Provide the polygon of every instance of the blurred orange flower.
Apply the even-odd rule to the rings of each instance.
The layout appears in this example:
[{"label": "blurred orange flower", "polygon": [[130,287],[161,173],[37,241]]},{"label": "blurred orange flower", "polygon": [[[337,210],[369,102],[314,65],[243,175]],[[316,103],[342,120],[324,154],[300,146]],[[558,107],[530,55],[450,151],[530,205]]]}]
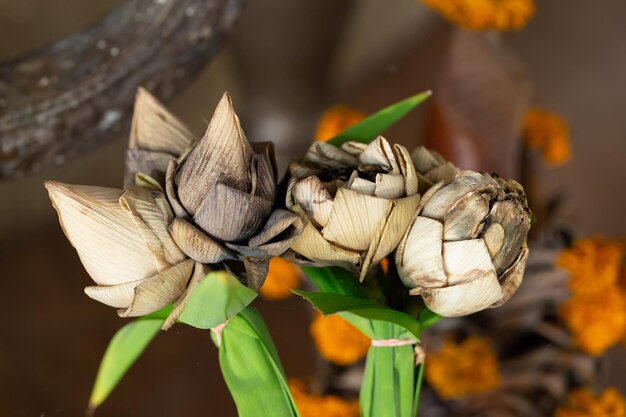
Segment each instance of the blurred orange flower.
[{"label": "blurred orange flower", "polygon": [[334,395],[319,395],[311,393],[308,391],[304,382],[300,380],[290,379],[289,386],[301,417],[359,417],[359,405],[357,400],[346,400]]},{"label": "blurred orange flower", "polygon": [[626,298],[620,289],[616,288],[600,294],[575,295],[569,300],[564,302],[559,309],[559,314],[571,332],[576,343],[586,353],[597,356],[601,355],[608,349],[622,340],[626,326]]},{"label": "blurred orange flower", "polygon": [[577,239],[571,248],[564,249],[557,260],[556,265],[565,269],[571,274],[569,284],[570,289],[574,295],[603,293],[608,290],[614,288],[618,283],[622,267],[623,257],[623,247],[621,243],[600,238]]},{"label": "blurred orange flower", "polygon": [[617,389],[612,387],[606,389],[602,394],[594,395],[590,390],[584,389],[578,389],[571,392],[568,397],[566,404],[558,408],[555,413],[555,417],[626,417],[626,400]]},{"label": "blurred orange flower", "polygon": [[314,319],[310,327],[310,333],[317,349],[324,358],[338,365],[349,365],[355,363],[366,355],[371,343],[370,339],[341,317],[337,315],[324,316],[318,313]]},{"label": "blurred orange flower", "polygon": [[571,150],[568,126],[563,119],[553,112],[537,108],[531,108],[527,113],[525,117],[523,129],[523,137],[529,149],[538,150],[542,153],[544,162],[548,165],[554,166],[563,164],[571,158]]},{"label": "blurred orange flower", "polygon": [[291,262],[278,257],[275,257],[270,260],[269,267],[269,271],[264,284],[259,291],[260,295],[265,299],[270,300],[278,300],[287,298],[294,294],[290,290],[299,288],[301,277],[301,273],[298,266]]},{"label": "blurred orange flower", "polygon": [[477,337],[471,337],[458,344],[451,341],[446,341],[440,350],[433,352],[428,352],[426,356],[425,377],[428,382],[442,399],[453,399],[494,390],[500,383],[499,366],[498,358],[486,339]]},{"label": "blurred orange flower", "polygon": [[483,30],[494,29],[500,31],[504,31],[516,29],[520,29],[525,26],[535,12],[535,4],[533,0],[422,0],[424,4],[436,10],[452,23],[465,28],[475,30]]},{"label": "blurred orange flower", "polygon": [[328,141],[341,132],[359,122],[365,118],[365,114],[346,105],[335,105],[324,112],[318,122],[314,139],[320,141]]}]

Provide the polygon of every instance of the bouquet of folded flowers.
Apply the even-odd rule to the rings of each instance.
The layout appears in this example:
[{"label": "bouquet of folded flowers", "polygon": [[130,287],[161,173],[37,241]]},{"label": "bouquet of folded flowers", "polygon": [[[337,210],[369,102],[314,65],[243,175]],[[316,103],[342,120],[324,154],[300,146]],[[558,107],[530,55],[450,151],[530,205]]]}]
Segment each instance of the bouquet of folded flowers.
[{"label": "bouquet of folded flowers", "polygon": [[520,286],[529,252],[526,242],[532,216],[521,184],[492,174],[461,170],[436,153],[421,146],[411,151],[379,135],[429,96],[429,91],[405,99],[366,118],[327,141],[314,141],[305,155],[291,163],[284,177],[277,171],[272,143],[248,142],[228,94],[223,95],[203,137],[199,139],[145,90],[138,91],[127,154],[125,183],[123,189],[46,182],[46,186],[64,231],[96,285],[85,288],[87,296],[117,309],[120,317],[137,317],[115,335],[103,359],[90,401],[91,410],[102,403],[159,330],[185,324],[210,331],[219,352],[220,368],[241,416],[298,416],[298,391],[290,388],[269,332],[252,304],[267,278],[270,260],[279,257],[302,266],[310,291],[295,291],[324,315],[338,315],[371,339],[359,387],[359,408],[362,416],[416,416],[425,367],[421,333],[445,317],[460,317],[505,304]]}]

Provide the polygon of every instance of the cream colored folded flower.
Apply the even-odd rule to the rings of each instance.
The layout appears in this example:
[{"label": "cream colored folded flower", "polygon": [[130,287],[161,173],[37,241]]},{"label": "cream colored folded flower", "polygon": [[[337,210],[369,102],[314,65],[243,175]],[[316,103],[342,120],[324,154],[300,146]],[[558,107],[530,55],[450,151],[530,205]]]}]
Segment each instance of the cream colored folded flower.
[{"label": "cream colored folded flower", "polygon": [[299,260],[325,265],[336,265],[360,272],[360,279],[364,278],[370,268],[378,263],[396,248],[419,204],[418,179],[408,151],[401,145],[392,145],[381,136],[368,145],[355,142],[347,142],[340,148],[324,142],[314,142],[303,159],[290,165],[290,176],[285,204],[289,209],[300,216],[305,225],[302,235],[292,243],[291,248],[296,253]]},{"label": "cream colored folded flower", "polygon": [[45,184],[65,234],[77,251],[85,268],[97,285],[85,288],[86,294],[92,298],[110,306],[118,308],[120,316],[141,316],[158,310],[174,301],[182,294],[193,272],[194,262],[188,259],[175,243],[167,228],[174,217],[163,193],[138,187],[125,190],[91,186],[70,185],[50,181]]},{"label": "cream colored folded flower", "polygon": [[463,170],[449,185],[439,183],[424,194],[418,213],[409,227],[396,252],[396,265],[401,279],[413,295],[421,295],[429,308],[442,316],[463,316],[486,308],[500,305],[508,300],[521,284],[528,253],[526,240],[530,227],[530,213],[524,192],[520,184],[512,180],[506,181],[496,176]]},{"label": "cream colored folded flower", "polygon": [[298,217],[289,211],[274,208],[276,190],[276,169],[273,145],[269,143],[249,143],[242,130],[229,95],[225,93],[216,109],[205,134],[189,151],[180,162],[170,160],[166,171],[165,184],[166,195],[175,215],[169,229],[175,242],[188,257],[202,264],[212,264],[233,261],[242,261],[244,266],[229,264],[233,271],[251,287],[257,291],[263,283],[268,271],[268,262],[271,257],[282,255],[302,230],[302,223]]}]

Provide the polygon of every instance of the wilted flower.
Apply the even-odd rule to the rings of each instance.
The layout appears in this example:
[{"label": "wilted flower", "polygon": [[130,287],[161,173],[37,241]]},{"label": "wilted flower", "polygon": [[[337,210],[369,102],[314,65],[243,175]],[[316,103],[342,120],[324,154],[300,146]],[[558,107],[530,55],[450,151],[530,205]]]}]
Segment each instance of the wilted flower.
[{"label": "wilted flower", "polygon": [[408,151],[401,145],[391,145],[381,136],[368,145],[356,142],[347,142],[340,148],[324,142],[314,142],[303,159],[290,165],[289,170],[291,175],[287,188],[286,206],[298,215],[304,223],[304,230],[301,236],[292,243],[291,249],[299,255],[300,260],[313,262],[323,265],[336,265],[359,272],[362,280],[370,267],[376,265],[396,248],[419,203],[418,178]]},{"label": "wilted flower", "polygon": [[[243,132],[229,96],[225,94],[218,105],[205,134],[187,153],[177,160],[169,156],[165,179],[165,192],[175,215],[169,229],[175,242],[188,257],[203,264],[211,264],[232,260],[242,260],[245,264],[247,284],[256,290],[262,285],[267,273],[269,257],[280,255],[288,249],[290,243],[302,230],[302,222],[287,210],[273,209],[276,186],[276,170],[272,143],[249,143]],[[156,106],[145,106],[145,111],[140,114],[134,122],[134,135],[142,139],[145,135],[144,148],[156,149],[154,138],[159,139],[159,144],[173,137],[178,145],[170,149],[181,149],[188,130],[177,121],[174,127],[162,128],[172,133],[162,140],[157,136],[147,134],[145,130],[161,121],[176,120],[173,116],[163,114],[164,108]]]},{"label": "wilted flower", "polygon": [[496,176],[463,170],[450,184],[439,183],[424,194],[418,213],[409,227],[396,252],[396,263],[400,277],[413,295],[421,295],[430,309],[444,316],[463,316],[486,308],[501,305],[509,299],[521,283],[528,253],[526,239],[530,226],[530,213],[522,187],[516,181],[506,181]]},{"label": "wilted flower", "polygon": [[186,287],[194,268],[193,260],[188,259],[173,241],[168,231],[168,226],[174,217],[163,193],[138,187],[125,190],[91,186],[69,185],[50,181],[45,183],[52,202],[58,213],[61,225],[67,237],[76,249],[85,268],[97,285],[85,288],[87,296],[118,309],[121,316],[141,316],[157,310],[176,300]]}]

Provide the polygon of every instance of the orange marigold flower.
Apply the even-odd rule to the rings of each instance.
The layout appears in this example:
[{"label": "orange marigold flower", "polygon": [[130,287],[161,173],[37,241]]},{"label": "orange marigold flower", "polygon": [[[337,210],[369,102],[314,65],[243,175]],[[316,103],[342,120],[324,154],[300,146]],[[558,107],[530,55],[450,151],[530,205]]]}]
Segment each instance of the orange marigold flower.
[{"label": "orange marigold flower", "polygon": [[504,31],[516,29],[520,29],[526,25],[535,12],[535,4],[533,0],[422,0],[424,4],[436,10],[448,20],[457,25],[468,29],[477,30],[485,30],[492,29],[500,31]]},{"label": "orange marigold flower", "polygon": [[602,355],[606,350],[620,341],[626,328],[626,296],[616,288],[603,293],[593,294],[575,295],[561,305],[559,311],[560,315],[572,334],[575,342],[581,349],[589,354],[597,356]]},{"label": "orange marigold flower", "polygon": [[380,265],[382,271],[386,274],[388,274],[389,268],[389,260],[386,258],[385,258],[381,260]]},{"label": "orange marigold flower", "polygon": [[338,365],[349,365],[355,363],[366,355],[371,343],[370,339],[349,323],[338,315],[325,316],[317,314],[310,327],[310,333],[315,344],[321,355],[326,359]]},{"label": "orange marigold flower", "polygon": [[326,110],[322,115],[318,122],[314,139],[320,141],[328,141],[341,132],[359,122],[365,118],[365,114],[346,105],[336,105]]},{"label": "orange marigold flower", "polygon": [[523,129],[523,135],[526,145],[531,149],[538,150],[542,153],[545,164],[554,166],[562,164],[568,161],[571,156],[571,148],[568,127],[564,120],[556,114],[546,110],[536,108],[532,108],[527,113],[525,117]]},{"label": "orange marigold flower", "polygon": [[273,257],[269,263],[269,271],[265,281],[259,292],[262,297],[268,300],[278,300],[287,298],[294,294],[290,290],[299,288],[301,276],[298,266],[291,262],[278,257]]},{"label": "orange marigold flower", "polygon": [[301,417],[359,417],[359,407],[358,400],[346,400],[334,395],[319,395],[311,393],[307,390],[306,386],[303,381],[290,379],[289,386]]},{"label": "orange marigold flower", "polygon": [[612,387],[607,389],[599,395],[594,395],[590,390],[584,389],[578,389],[571,392],[568,397],[566,404],[558,408],[555,413],[555,417],[626,417],[626,400],[617,389]]},{"label": "orange marigold flower", "polygon": [[496,354],[491,348],[489,343],[485,338],[471,337],[458,344],[451,341],[446,341],[440,350],[426,354],[425,378],[442,399],[453,399],[494,390],[500,384],[499,363]]},{"label": "orange marigold flower", "polygon": [[603,293],[609,290],[613,290],[618,283],[622,269],[624,249],[621,243],[598,238],[592,239],[577,239],[571,248],[565,249],[558,258],[556,264],[565,269],[571,274],[569,283],[570,289],[574,295]]}]

